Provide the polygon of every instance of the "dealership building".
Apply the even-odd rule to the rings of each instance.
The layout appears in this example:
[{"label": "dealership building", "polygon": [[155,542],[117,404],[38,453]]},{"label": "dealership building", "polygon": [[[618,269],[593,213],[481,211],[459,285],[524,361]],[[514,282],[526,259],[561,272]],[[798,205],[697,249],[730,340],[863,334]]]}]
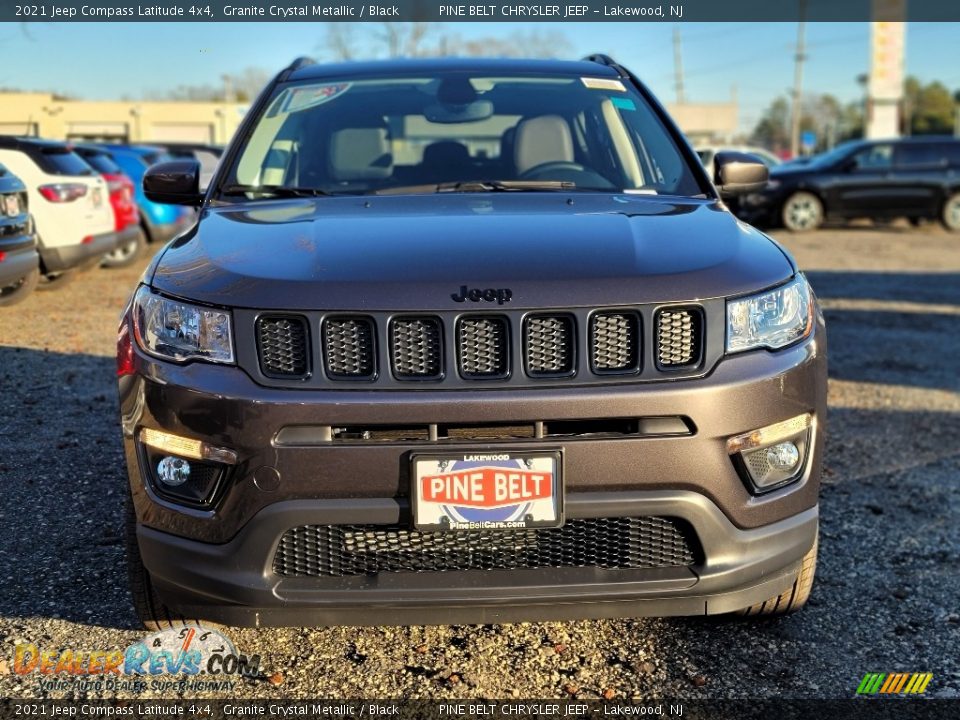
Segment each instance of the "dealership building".
[{"label": "dealership building", "polygon": [[[0,134],[37,136],[52,139],[93,140],[123,143],[184,142],[223,145],[231,138],[249,107],[248,103],[177,101],[93,101],[61,99],[50,93],[0,93]],[[737,102],[725,103],[687,103],[668,105],[669,111],[691,141],[728,141],[737,133]]]},{"label": "dealership building", "polygon": [[55,95],[47,93],[0,93],[0,134],[37,136],[54,139],[97,140],[122,143],[169,142],[185,142],[223,145],[231,137],[249,107],[248,103],[176,101],[93,101],[56,99]]}]

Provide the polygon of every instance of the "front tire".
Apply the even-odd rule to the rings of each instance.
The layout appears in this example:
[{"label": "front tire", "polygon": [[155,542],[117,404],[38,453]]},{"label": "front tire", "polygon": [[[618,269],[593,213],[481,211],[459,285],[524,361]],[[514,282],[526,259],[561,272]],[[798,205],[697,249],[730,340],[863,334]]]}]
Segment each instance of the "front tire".
[{"label": "front tire", "polygon": [[816,569],[818,549],[818,539],[811,549],[803,558],[800,569],[791,587],[784,592],[765,601],[743,609],[738,614],[744,616],[771,616],[784,615],[797,611],[805,605],[810,596]]},{"label": "front tire", "polygon": [[101,266],[107,268],[120,268],[129,266],[138,260],[146,247],[147,241],[143,230],[138,228],[136,236],[122,246],[117,248],[104,256],[101,262]]},{"label": "front tire", "polygon": [[125,541],[129,587],[131,592],[134,608],[138,618],[146,629],[153,631],[176,627],[199,625],[198,621],[186,618],[167,607],[155,591],[149,571],[143,565],[136,534],[136,517],[131,496],[128,494],[125,509]]},{"label": "front tire", "polygon": [[38,267],[14,283],[8,286],[0,288],[0,307],[11,306],[23,301],[37,286],[39,282],[40,274]]},{"label": "front tire", "polygon": [[821,200],[814,194],[803,191],[792,193],[784,203],[781,216],[784,227],[793,232],[805,232],[818,229],[822,225],[824,218],[824,209]]},{"label": "front tire", "polygon": [[960,232],[960,191],[952,195],[945,201],[941,216],[941,222],[946,229],[955,232]]}]

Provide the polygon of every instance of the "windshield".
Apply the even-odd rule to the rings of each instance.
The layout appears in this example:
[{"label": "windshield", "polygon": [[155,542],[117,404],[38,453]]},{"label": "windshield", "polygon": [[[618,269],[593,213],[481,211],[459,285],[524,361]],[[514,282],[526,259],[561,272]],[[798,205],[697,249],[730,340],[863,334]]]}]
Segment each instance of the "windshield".
[{"label": "windshield", "polygon": [[279,86],[257,122],[221,188],[221,195],[294,194],[340,194],[513,190],[572,190],[631,191],[690,196],[704,192],[664,125],[640,94],[619,79],[564,76],[486,76],[451,72],[422,76],[337,81],[328,79]]},{"label": "windshield", "polygon": [[863,145],[863,141],[847,141],[836,146],[831,150],[811,157],[807,163],[808,167],[823,168],[830,166],[841,160],[851,153],[852,150]]}]

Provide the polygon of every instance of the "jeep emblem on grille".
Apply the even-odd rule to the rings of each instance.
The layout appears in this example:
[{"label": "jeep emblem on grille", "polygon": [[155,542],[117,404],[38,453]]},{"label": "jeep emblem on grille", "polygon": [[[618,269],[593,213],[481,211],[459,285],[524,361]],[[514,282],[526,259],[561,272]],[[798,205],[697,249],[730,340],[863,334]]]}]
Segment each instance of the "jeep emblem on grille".
[{"label": "jeep emblem on grille", "polygon": [[507,288],[490,288],[484,289],[476,288],[470,289],[466,285],[462,285],[457,293],[451,294],[451,298],[457,302],[464,302],[468,300],[475,302],[485,301],[490,302],[496,301],[500,305],[511,301],[512,297],[512,291]]}]

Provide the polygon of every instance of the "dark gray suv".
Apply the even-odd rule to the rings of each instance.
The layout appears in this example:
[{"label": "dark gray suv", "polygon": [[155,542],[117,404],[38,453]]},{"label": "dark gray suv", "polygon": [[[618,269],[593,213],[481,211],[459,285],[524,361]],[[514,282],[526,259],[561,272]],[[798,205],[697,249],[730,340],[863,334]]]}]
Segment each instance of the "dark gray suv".
[{"label": "dark gray suv", "polygon": [[256,101],[203,195],[195,161],[154,166],[143,181],[150,199],[199,206],[199,223],[160,252],[136,289],[120,326],[117,353],[122,422],[130,480],[129,563],[136,610],[150,627],[201,619],[236,625],[494,622],[524,619],[785,612],[802,606],[810,591],[817,553],[818,493],[825,421],[826,350],[823,320],[809,285],[786,250],[730,214],[720,196],[762,189],[768,170],[749,155],[720,154],[713,183],[665,111],[634,76],[606,56],[576,62],[439,59],[321,66],[299,60],[278,75]]}]

